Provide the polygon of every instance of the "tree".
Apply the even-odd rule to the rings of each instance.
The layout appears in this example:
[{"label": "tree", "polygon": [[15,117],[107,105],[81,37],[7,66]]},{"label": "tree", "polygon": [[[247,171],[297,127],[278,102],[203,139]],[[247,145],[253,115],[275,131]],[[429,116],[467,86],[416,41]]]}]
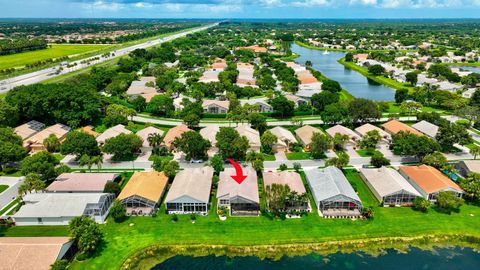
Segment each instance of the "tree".
[{"label": "tree", "polygon": [[110,138],[106,140],[103,146],[103,151],[109,154],[113,154],[112,160],[119,161],[125,161],[133,159],[136,153],[138,153],[142,146],[143,142],[141,138],[134,134],[125,134],[123,133],[116,136],[117,137]]},{"label": "tree", "polygon": [[399,104],[403,102],[408,99],[409,94],[408,89],[403,88],[401,89],[396,90],[395,95],[395,101],[398,105]]},{"label": "tree", "polygon": [[3,98],[0,98],[0,127],[9,126],[15,126],[19,120],[19,116],[18,109],[5,101]]},{"label": "tree", "polygon": [[427,155],[422,159],[422,163],[427,165],[432,166],[438,169],[444,169],[447,165],[447,158],[440,152],[436,151],[432,153]]},{"label": "tree", "polygon": [[25,157],[26,152],[22,145],[22,138],[14,133],[14,130],[11,128],[0,128],[0,172],[2,168],[2,165],[11,162],[19,161]]},{"label": "tree", "polygon": [[392,136],[392,141],[391,148],[395,154],[400,155],[410,156],[414,156],[421,160],[423,159],[423,157],[436,151],[440,151],[441,147],[435,140],[431,139],[426,136],[419,136],[412,134],[408,132],[400,131],[400,132]]},{"label": "tree", "polygon": [[480,146],[475,145],[471,147],[470,150],[470,154],[473,155],[475,161],[478,155],[480,155]]},{"label": "tree", "polygon": [[120,185],[116,182],[112,181],[110,181],[106,183],[103,191],[105,193],[111,193],[116,195],[120,193],[121,189]]},{"label": "tree", "polygon": [[422,197],[416,197],[413,203],[413,209],[423,212],[427,212],[428,210],[431,206],[431,202],[428,200]]},{"label": "tree", "polygon": [[198,115],[194,114],[187,114],[183,119],[183,123],[189,127],[189,128],[193,128],[198,127],[198,126],[200,122],[200,117]]},{"label": "tree", "polygon": [[353,54],[350,52],[348,52],[345,56],[345,61],[348,62],[353,62],[354,58],[353,60]]},{"label": "tree", "polygon": [[464,202],[465,201],[461,198],[456,196],[456,194],[452,192],[446,191],[448,192],[440,192],[436,197],[436,201],[439,208],[439,209],[448,213],[452,211],[458,211],[461,205],[462,206]]},{"label": "tree", "polygon": [[378,64],[376,64],[368,67],[368,73],[374,76],[379,76],[384,74],[385,72],[385,68],[382,66]]},{"label": "tree", "polygon": [[326,123],[333,124],[338,123],[347,122],[350,120],[348,111],[346,107],[343,103],[337,103],[329,105],[326,106],[324,111],[320,113],[322,120]]},{"label": "tree", "polygon": [[100,149],[94,136],[81,131],[73,131],[68,133],[66,138],[63,144],[61,145],[60,150],[63,155],[71,154],[75,155],[77,160],[84,155],[93,156],[97,156],[101,155]]},{"label": "tree", "polygon": [[470,99],[470,106],[478,108],[479,106],[480,108],[480,91],[476,90],[473,94]]},{"label": "tree", "polygon": [[280,95],[272,99],[270,103],[275,113],[281,115],[282,118],[287,116],[291,116],[292,115],[294,111],[295,103],[292,101],[288,100],[285,96],[281,95]]},{"label": "tree", "polygon": [[326,135],[321,133],[314,133],[312,136],[311,141],[309,145],[310,152],[313,158],[317,159],[323,157],[325,152],[329,150],[332,146],[332,142],[330,138]]},{"label": "tree", "polygon": [[421,103],[410,101],[405,101],[400,104],[400,107],[401,111],[407,114],[413,114],[421,110],[423,106],[422,105]]},{"label": "tree", "polygon": [[314,108],[319,112],[325,111],[324,110],[327,105],[337,103],[340,99],[338,94],[333,92],[327,91],[322,91],[322,92],[315,94],[311,97],[311,103]]},{"label": "tree", "polygon": [[216,139],[217,141],[216,146],[219,151],[219,155],[221,155],[223,159],[230,158],[240,160],[244,160],[246,153],[249,148],[249,143],[248,139],[244,136],[240,136],[238,132],[234,128],[226,127],[221,127],[219,131],[216,135]]},{"label": "tree", "polygon": [[322,86],[322,90],[328,91],[334,93],[336,93],[341,92],[342,88],[340,84],[336,81],[329,79],[327,79],[323,81]]},{"label": "tree", "polygon": [[147,141],[148,141],[150,147],[152,147],[152,154],[157,155],[159,155],[160,151],[160,148],[164,138],[161,134],[156,133],[152,133],[147,137]]},{"label": "tree", "polygon": [[349,161],[349,155],[344,152],[337,152],[337,156],[339,157],[333,157],[327,160],[326,162],[326,166],[334,166],[340,169],[348,165]]},{"label": "tree", "polygon": [[452,123],[453,124],[441,125],[439,128],[436,137],[437,142],[441,145],[444,151],[450,151],[455,143],[458,143],[464,145],[469,143],[472,141],[471,137],[466,128],[458,124]]},{"label": "tree", "polygon": [[51,267],[50,270],[65,270],[67,269],[69,264],[67,260],[63,259],[55,261],[52,265],[49,266]]},{"label": "tree", "polygon": [[289,167],[285,164],[280,164],[279,168],[278,169],[278,170],[283,171],[287,170],[288,168]]},{"label": "tree", "polygon": [[408,82],[412,85],[416,85],[418,80],[418,72],[414,71],[410,72],[409,72],[405,74],[406,80],[406,82]]},{"label": "tree", "polygon": [[136,115],[136,111],[135,110],[122,105],[116,104],[111,104],[107,107],[106,112],[106,117],[104,118],[104,122],[107,127],[116,126],[114,125],[123,124],[125,125],[128,121],[129,117],[135,116]]},{"label": "tree", "polygon": [[273,212],[274,213],[278,213],[286,210],[287,206],[287,200],[288,196],[291,192],[289,186],[285,184],[285,185],[274,183],[271,185],[267,185],[265,189],[265,193],[269,210]]},{"label": "tree", "polygon": [[339,150],[340,150],[344,149],[345,145],[350,139],[350,138],[348,135],[339,133],[335,133],[335,134],[332,141],[334,149]]},{"label": "tree", "polygon": [[41,151],[25,158],[20,164],[20,170],[23,175],[27,175],[30,173],[35,173],[40,175],[41,179],[45,182],[50,181],[57,177],[55,166],[59,163],[55,156],[50,153],[46,151]]},{"label": "tree", "polygon": [[390,165],[390,160],[385,157],[382,152],[375,151],[375,152],[371,158],[370,163],[370,165],[375,166],[373,167],[379,168],[383,166],[387,166]]},{"label": "tree", "polygon": [[379,110],[378,106],[374,101],[361,98],[356,98],[349,103],[348,108],[349,114],[353,122],[357,122],[361,123],[368,122],[381,118],[381,113]]},{"label": "tree", "polygon": [[177,161],[173,160],[169,160],[163,159],[159,157],[155,157],[157,158],[154,158],[152,166],[155,171],[162,172],[168,177],[174,176],[176,173],[180,168],[180,167]]},{"label": "tree", "polygon": [[373,219],[374,215],[374,211],[372,207],[371,206],[367,206],[362,209],[362,215],[367,219]]},{"label": "tree", "polygon": [[211,147],[210,141],[205,139],[198,133],[194,131],[189,131],[182,134],[181,137],[176,138],[173,144],[175,148],[182,152],[186,154],[186,161],[195,160],[204,160],[208,159],[208,151]]},{"label": "tree", "polygon": [[261,135],[267,128],[267,126],[266,117],[263,115],[259,113],[250,113],[248,117],[251,127],[259,131]]},{"label": "tree", "polygon": [[109,214],[114,220],[117,223],[124,221],[126,217],[126,209],[124,205],[120,202],[117,200],[115,200],[112,204]]},{"label": "tree", "polygon": [[297,162],[294,162],[293,165],[294,170],[297,172],[298,172],[300,171],[302,167],[301,163]]},{"label": "tree", "polygon": [[103,234],[98,224],[94,220],[89,217],[85,216],[80,216],[72,219],[69,223],[69,231],[71,236],[79,250],[80,253],[88,256],[92,255],[99,246],[103,238]]},{"label": "tree", "polygon": [[223,162],[224,164],[224,162],[221,156],[217,154],[215,154],[210,160],[210,166],[212,166],[216,174],[217,174],[224,170]]},{"label": "tree", "polygon": [[20,197],[23,197],[27,192],[30,193],[33,191],[38,192],[44,190],[46,186],[45,182],[41,179],[41,176],[35,173],[29,173],[25,178],[24,182],[20,185],[18,189],[18,193]]},{"label": "tree", "polygon": [[255,171],[259,172],[263,171],[264,165],[263,167],[264,157],[262,153],[258,153],[253,151],[249,151],[246,155],[246,161],[251,163],[251,164]]},{"label": "tree", "polygon": [[267,153],[268,154],[272,153],[272,147],[278,140],[277,136],[276,136],[269,131],[266,131],[261,137],[261,142],[263,150],[263,152]]},{"label": "tree", "polygon": [[377,145],[381,139],[382,138],[378,130],[370,130],[372,131],[368,131],[360,142],[360,144],[359,144],[362,149],[374,149],[378,146]]},{"label": "tree", "polygon": [[459,183],[461,188],[465,191],[466,195],[466,197],[474,201],[478,202],[480,199],[480,173],[471,173],[465,178],[460,180]]}]

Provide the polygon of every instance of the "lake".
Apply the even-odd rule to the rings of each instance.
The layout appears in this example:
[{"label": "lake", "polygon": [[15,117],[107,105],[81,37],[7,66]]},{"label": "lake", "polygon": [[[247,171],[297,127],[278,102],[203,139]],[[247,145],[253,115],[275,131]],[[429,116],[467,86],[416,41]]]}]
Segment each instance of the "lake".
[{"label": "lake", "polygon": [[229,258],[224,256],[218,257],[213,256],[199,257],[195,257],[177,256],[169,259],[153,268],[155,270],[167,270],[184,269],[207,270],[219,269],[230,270],[300,270],[319,269],[326,270],[330,269],[343,270],[365,269],[372,270],[404,270],[417,269],[430,270],[480,269],[480,254],[469,248],[464,248],[456,247],[454,248],[438,248],[431,251],[424,251],[413,247],[408,253],[400,253],[392,249],[386,250],[385,254],[375,257],[362,253],[343,254],[339,253],[326,256],[322,256],[315,254],[311,254],[306,256],[288,257],[284,257],[278,261],[268,260],[262,260],[256,257],[239,257]]},{"label": "lake", "polygon": [[480,73],[480,67],[474,66],[452,66],[452,68],[459,68],[463,70],[470,71],[476,73]]},{"label": "lake", "polygon": [[391,88],[375,82],[369,79],[357,72],[347,68],[336,61],[344,57],[345,53],[341,52],[330,51],[329,54],[323,54],[324,51],[305,48],[293,43],[291,50],[301,56],[295,59],[295,61],[303,65],[308,59],[313,63],[313,68],[319,71],[327,77],[340,83],[342,87],[354,96],[374,100],[394,101],[395,90]]}]

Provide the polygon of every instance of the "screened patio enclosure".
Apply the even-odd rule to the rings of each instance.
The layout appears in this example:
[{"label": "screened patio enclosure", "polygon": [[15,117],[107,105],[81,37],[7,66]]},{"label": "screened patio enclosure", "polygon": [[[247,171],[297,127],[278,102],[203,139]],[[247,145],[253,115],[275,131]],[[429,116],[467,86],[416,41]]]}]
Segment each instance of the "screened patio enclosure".
[{"label": "screened patio enclosure", "polygon": [[121,201],[121,203],[125,206],[127,213],[127,215],[149,215],[156,211],[158,207],[158,203],[147,199],[140,196],[131,196]]},{"label": "screened patio enclosure", "polygon": [[383,197],[383,204],[386,205],[411,205],[418,196],[404,190],[401,190],[401,191],[393,193]]},{"label": "screened patio enclosure", "polygon": [[343,195],[339,195],[323,200],[318,203],[319,209],[324,216],[358,216],[361,214],[362,206],[361,202]]},{"label": "screened patio enclosure", "polygon": [[207,214],[208,210],[208,204],[206,203],[181,202],[168,202],[170,203],[166,203],[166,208],[168,212],[168,213],[183,214],[196,213],[204,215]]},{"label": "screened patio enclosure", "polygon": [[249,215],[255,216],[259,214],[259,212],[260,208],[258,203],[239,197],[235,197],[230,199],[230,205],[231,215],[234,216],[251,216]]}]

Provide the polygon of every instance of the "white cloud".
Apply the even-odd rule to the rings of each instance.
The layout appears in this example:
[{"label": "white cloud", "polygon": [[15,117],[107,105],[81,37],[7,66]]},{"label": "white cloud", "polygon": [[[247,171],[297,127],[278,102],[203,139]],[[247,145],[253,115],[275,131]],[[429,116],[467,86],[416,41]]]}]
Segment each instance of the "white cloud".
[{"label": "white cloud", "polygon": [[326,6],[330,6],[332,3],[330,1],[326,0],[304,0],[302,1],[295,1],[291,3],[292,6],[299,7],[311,7]]}]

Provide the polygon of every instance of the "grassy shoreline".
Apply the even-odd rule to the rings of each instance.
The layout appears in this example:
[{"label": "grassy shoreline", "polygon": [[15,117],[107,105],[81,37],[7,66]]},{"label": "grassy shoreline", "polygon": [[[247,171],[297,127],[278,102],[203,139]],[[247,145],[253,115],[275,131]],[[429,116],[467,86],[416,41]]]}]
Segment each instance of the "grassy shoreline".
[{"label": "grassy shoreline", "polygon": [[361,251],[373,256],[381,255],[385,249],[394,249],[400,251],[407,251],[412,247],[418,248],[424,250],[428,250],[438,247],[449,247],[453,245],[478,249],[480,246],[480,238],[460,235],[429,235],[431,236],[406,237],[374,238],[363,240],[339,241],[294,245],[275,245],[241,246],[207,245],[188,246],[178,245],[173,246],[163,245],[154,245],[142,250],[135,252],[124,261],[120,269],[149,269],[175,256],[184,256],[199,257],[212,255],[217,256],[237,257],[254,256],[264,259],[278,260],[285,256],[304,256],[313,253],[324,256],[339,252],[346,253],[352,253]]},{"label": "grassy shoreline", "polygon": [[397,90],[402,89],[406,89],[410,90],[414,88],[410,86],[405,86],[405,85],[392,79],[381,76],[374,76],[370,74],[366,68],[361,67],[357,65],[353,62],[346,62],[344,58],[341,59],[337,61],[344,66],[357,72],[368,78],[378,83],[394,89]]}]

